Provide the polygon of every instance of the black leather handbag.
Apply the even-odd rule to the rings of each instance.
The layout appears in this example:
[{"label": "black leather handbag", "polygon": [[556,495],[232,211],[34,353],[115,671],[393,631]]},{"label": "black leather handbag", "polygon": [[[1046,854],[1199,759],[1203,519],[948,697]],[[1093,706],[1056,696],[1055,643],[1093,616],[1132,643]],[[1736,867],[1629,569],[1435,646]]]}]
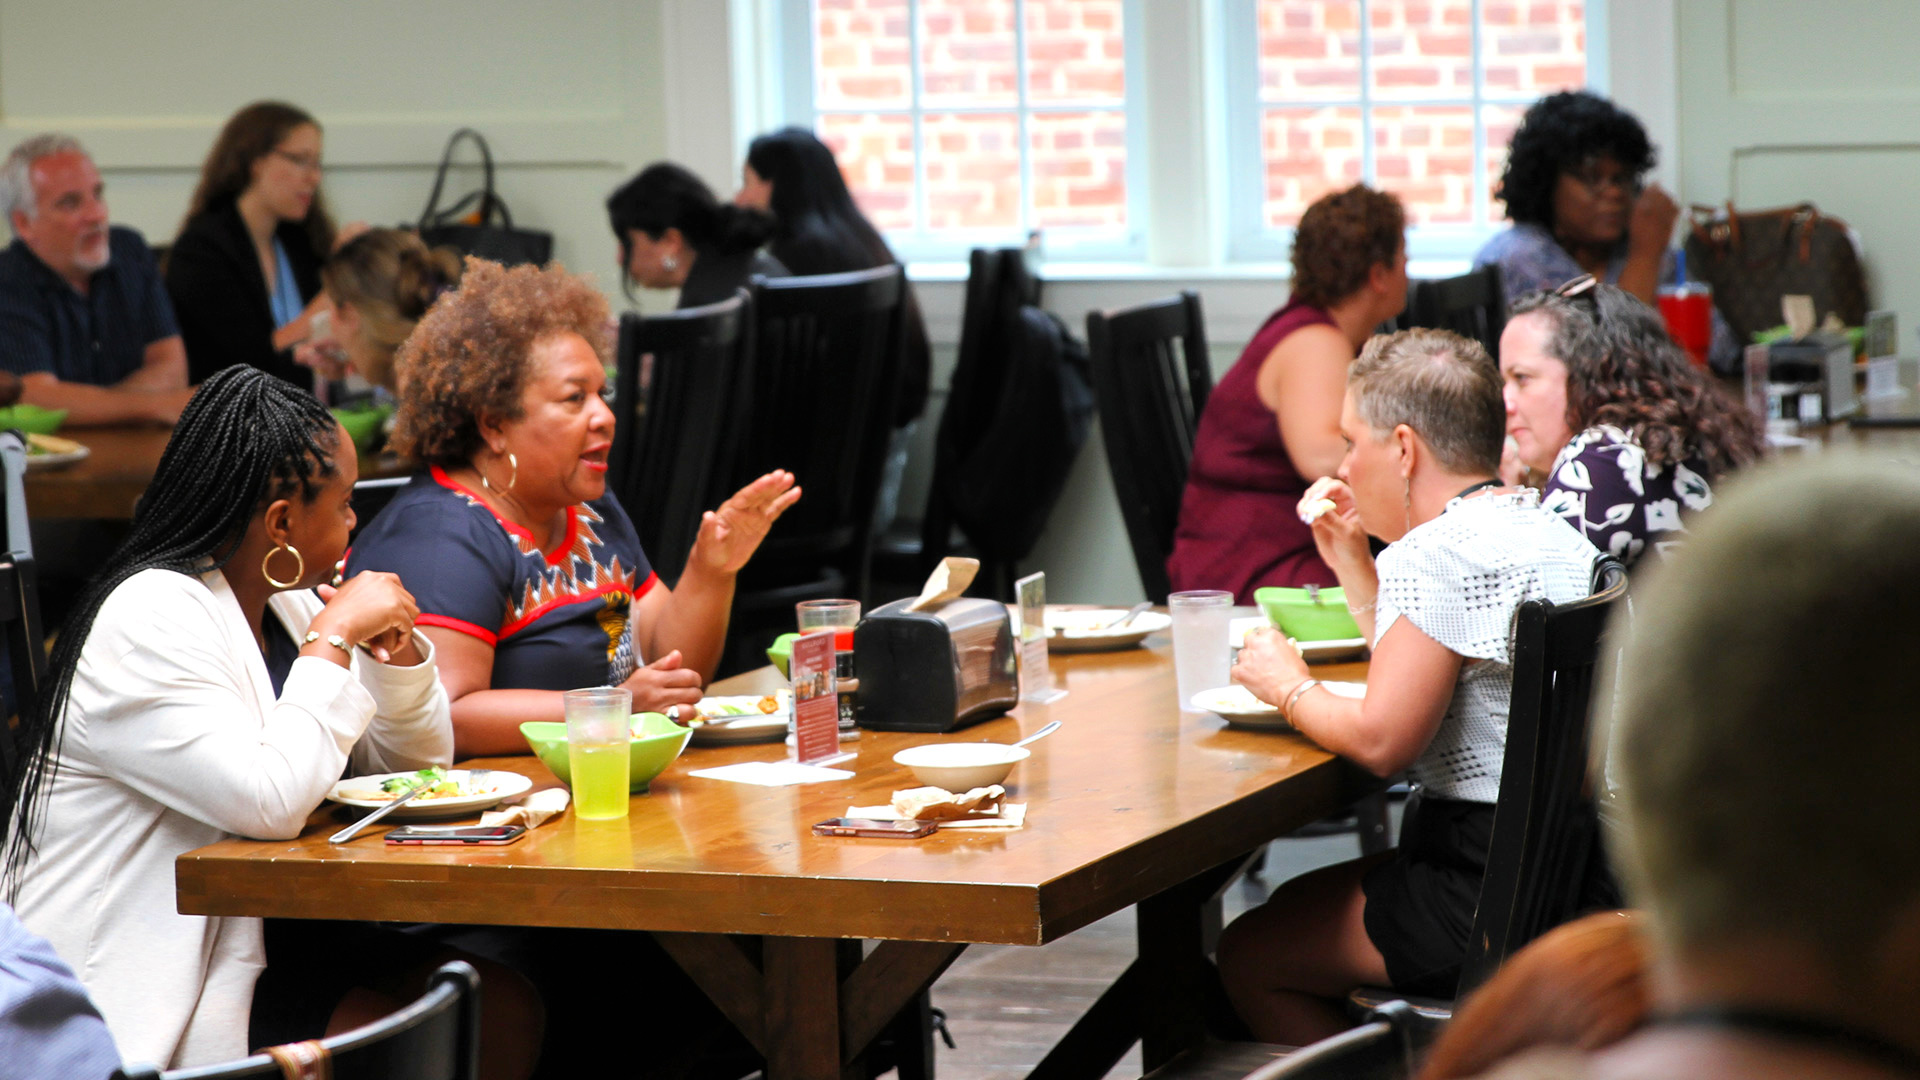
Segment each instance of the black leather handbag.
[{"label": "black leather handbag", "polygon": [[[416,229],[428,247],[450,246],[466,254],[493,260],[508,266],[530,263],[542,265],[551,260],[553,241],[552,233],[515,227],[508,206],[495,193],[493,160],[486,139],[472,128],[461,128],[452,135],[440,161],[431,194]],[[473,141],[480,154],[484,170],[484,188],[469,193],[445,209],[440,209],[440,199],[454,152],[463,139]]]}]

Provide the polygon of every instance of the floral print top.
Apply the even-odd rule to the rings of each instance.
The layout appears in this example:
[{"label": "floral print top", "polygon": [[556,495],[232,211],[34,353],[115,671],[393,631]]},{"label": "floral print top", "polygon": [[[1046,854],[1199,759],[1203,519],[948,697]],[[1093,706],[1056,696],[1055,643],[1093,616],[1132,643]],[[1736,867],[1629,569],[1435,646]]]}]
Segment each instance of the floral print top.
[{"label": "floral print top", "polygon": [[1641,446],[1619,428],[1602,425],[1581,432],[1560,451],[1550,471],[1541,506],[1560,516],[1602,551],[1631,566],[1645,554],[1662,555],[1684,541],[1685,517],[1711,505],[1713,497],[1703,462],[1696,458],[1660,466],[1649,463]]}]

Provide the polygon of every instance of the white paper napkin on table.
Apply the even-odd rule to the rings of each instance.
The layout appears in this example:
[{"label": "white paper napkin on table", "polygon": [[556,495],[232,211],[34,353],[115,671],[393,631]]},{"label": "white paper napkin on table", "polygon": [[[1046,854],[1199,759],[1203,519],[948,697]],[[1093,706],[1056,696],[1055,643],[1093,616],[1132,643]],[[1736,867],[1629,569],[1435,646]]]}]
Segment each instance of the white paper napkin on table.
[{"label": "white paper napkin on table", "polygon": [[849,779],[855,775],[853,771],[801,764],[789,760],[748,762],[692,771],[689,776],[772,787]]},{"label": "white paper napkin on table", "polygon": [[570,793],[565,787],[543,789],[525,796],[516,803],[502,808],[485,812],[481,816],[479,824],[486,827],[522,824],[532,829],[560,815],[569,805]]},{"label": "white paper napkin on table", "polygon": [[[1010,830],[1023,827],[1026,803],[1002,803],[997,817],[982,817],[939,821],[939,828],[946,829]],[[906,820],[890,805],[864,807],[850,806],[845,817],[886,821]]]}]

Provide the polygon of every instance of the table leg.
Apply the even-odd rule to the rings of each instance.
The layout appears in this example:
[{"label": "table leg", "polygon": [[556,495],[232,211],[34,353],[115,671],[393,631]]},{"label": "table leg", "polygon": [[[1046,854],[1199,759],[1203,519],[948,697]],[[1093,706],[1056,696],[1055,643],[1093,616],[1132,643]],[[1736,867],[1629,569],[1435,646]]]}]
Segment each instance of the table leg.
[{"label": "table leg", "polygon": [[858,943],[833,939],[766,936],[760,939],[757,965],[751,950],[721,935],[657,933],[655,937],[767,1060],[767,1080],[855,1080],[864,1074],[862,1056],[888,1023],[929,986],[965,948],[960,944],[893,941],[880,943],[862,960]]}]

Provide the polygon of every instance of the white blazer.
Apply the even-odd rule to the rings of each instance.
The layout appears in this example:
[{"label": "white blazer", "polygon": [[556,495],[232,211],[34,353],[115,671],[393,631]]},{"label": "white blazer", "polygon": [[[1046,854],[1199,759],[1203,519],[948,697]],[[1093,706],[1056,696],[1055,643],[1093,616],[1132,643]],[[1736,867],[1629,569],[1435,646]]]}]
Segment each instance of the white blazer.
[{"label": "white blazer", "polygon": [[[90,991],[126,1060],[179,1068],[244,1057],[253,987],[265,962],[260,919],[182,915],[176,909],[174,863],[178,855],[234,835],[262,839],[292,839],[344,772],[396,771],[450,763],[453,744],[449,705],[424,636],[417,639],[428,659],[413,668],[392,667],[355,655],[351,672],[322,658],[297,658],[276,701],[263,656],[222,572],[195,577],[150,568],[129,578],[104,602],[81,654],[56,746],[57,765],[45,785],[36,856],[21,873],[17,910],[26,926],[49,940]],[[299,642],[323,605],[310,590],[274,595],[268,609]]]}]

